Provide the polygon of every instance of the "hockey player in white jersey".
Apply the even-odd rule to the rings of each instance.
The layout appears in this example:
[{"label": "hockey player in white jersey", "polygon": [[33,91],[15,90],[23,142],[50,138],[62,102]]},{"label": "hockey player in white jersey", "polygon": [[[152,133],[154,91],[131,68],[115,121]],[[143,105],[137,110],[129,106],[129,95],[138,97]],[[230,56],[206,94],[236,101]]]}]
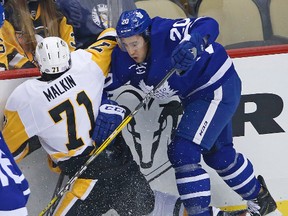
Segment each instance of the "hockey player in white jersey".
[{"label": "hockey player in white jersey", "polygon": [[[109,71],[112,50],[116,44],[114,29],[106,29],[99,36],[97,41],[85,50],[80,50],[70,53],[68,46],[63,40],[57,37],[48,37],[38,43],[35,53],[35,57],[42,75],[39,79],[30,79],[18,86],[9,97],[4,112],[6,121],[3,130],[3,135],[15,159],[19,161],[39,146],[33,146],[36,142],[29,142],[31,138],[37,136],[42,146],[54,163],[59,167],[62,172],[70,177],[74,175],[89,157],[92,151],[102,144],[98,142],[97,132],[94,136],[95,142],[91,139],[93,134],[94,126],[97,115],[102,115],[102,124],[108,116],[118,115],[122,116],[116,119],[122,121],[124,109],[113,104],[120,112],[105,113],[105,108],[112,105],[107,100],[101,105],[102,93],[105,77]],[[144,215],[152,212],[154,205],[154,194],[140,170],[123,138],[120,134],[112,144],[91,163],[88,168],[73,184],[61,199],[53,215],[88,215],[99,216],[111,209],[115,209],[119,215]],[[103,109],[99,111],[100,105]]]},{"label": "hockey player in white jersey", "polygon": [[15,89],[8,99],[4,112],[7,121],[3,131],[3,135],[14,156],[19,161],[29,153],[29,144],[24,142],[37,134],[41,142],[42,146],[50,156],[54,163],[58,163],[81,154],[94,146],[89,133],[92,129],[101,101],[104,80],[110,65],[110,55],[115,43],[113,35],[114,31],[108,29],[101,34],[99,40],[86,50],[78,50],[70,54],[70,52],[65,42],[57,37],[50,37],[37,45],[35,57],[42,75],[40,79],[31,79],[26,81]]}]

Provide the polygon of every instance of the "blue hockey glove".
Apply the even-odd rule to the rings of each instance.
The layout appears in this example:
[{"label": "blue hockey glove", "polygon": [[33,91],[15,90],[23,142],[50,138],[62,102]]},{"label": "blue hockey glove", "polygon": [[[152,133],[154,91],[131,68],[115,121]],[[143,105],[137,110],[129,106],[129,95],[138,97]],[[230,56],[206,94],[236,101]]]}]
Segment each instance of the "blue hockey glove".
[{"label": "blue hockey glove", "polygon": [[177,75],[183,75],[186,71],[190,71],[196,63],[197,57],[201,56],[201,55],[204,51],[205,43],[202,37],[199,33],[192,33],[192,34],[185,37],[179,44],[172,53],[172,65],[173,67],[182,71],[183,72]]},{"label": "blue hockey glove", "polygon": [[[125,114],[125,109],[119,106],[116,102],[111,100],[105,99],[100,107],[98,115],[95,122],[95,127],[93,133],[92,138],[96,143],[98,146],[102,144],[115,129],[117,128],[124,118]],[[113,142],[112,140],[111,145]]]}]

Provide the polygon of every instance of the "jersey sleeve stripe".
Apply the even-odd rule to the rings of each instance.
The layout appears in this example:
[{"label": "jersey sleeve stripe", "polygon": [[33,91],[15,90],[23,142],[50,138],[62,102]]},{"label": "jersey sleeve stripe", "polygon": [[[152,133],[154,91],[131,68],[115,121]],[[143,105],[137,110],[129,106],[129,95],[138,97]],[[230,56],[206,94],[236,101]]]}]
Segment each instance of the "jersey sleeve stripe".
[{"label": "jersey sleeve stripe", "polygon": [[26,196],[30,194],[31,192],[29,188],[27,190],[23,191],[23,195]]}]

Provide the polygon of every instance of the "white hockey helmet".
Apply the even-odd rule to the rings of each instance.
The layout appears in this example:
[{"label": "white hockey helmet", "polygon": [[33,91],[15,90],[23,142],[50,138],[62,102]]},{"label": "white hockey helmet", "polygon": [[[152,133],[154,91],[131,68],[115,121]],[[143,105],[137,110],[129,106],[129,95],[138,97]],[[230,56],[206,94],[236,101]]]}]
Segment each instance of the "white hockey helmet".
[{"label": "white hockey helmet", "polygon": [[66,42],[60,38],[58,37],[46,37],[41,41],[37,44],[35,52],[35,59],[37,62],[41,73],[52,74],[56,74],[64,72],[70,68],[71,64],[71,62],[70,51]]}]

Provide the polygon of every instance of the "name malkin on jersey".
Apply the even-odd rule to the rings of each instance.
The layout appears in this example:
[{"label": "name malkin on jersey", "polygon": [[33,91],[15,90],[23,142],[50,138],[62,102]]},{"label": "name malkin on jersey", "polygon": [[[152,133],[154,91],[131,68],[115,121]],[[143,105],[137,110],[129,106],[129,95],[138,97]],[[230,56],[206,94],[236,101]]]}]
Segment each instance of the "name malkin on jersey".
[{"label": "name malkin on jersey", "polygon": [[47,89],[46,91],[43,91],[43,93],[49,102],[54,99],[63,94],[72,88],[76,86],[76,82],[73,79],[71,75],[69,75],[58,81],[58,83],[56,83],[48,88]]}]

